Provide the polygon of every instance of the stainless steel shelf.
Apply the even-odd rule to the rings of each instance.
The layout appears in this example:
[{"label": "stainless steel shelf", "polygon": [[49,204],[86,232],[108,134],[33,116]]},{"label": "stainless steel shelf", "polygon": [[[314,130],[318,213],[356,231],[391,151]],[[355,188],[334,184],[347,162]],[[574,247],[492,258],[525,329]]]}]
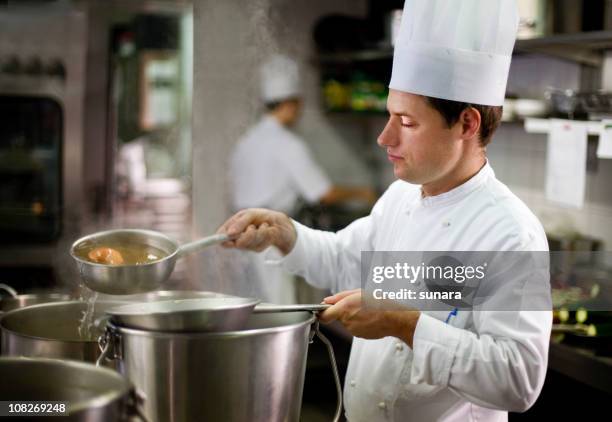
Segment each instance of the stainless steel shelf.
[{"label": "stainless steel shelf", "polygon": [[569,34],[559,34],[538,38],[522,40],[518,40],[515,47],[515,54],[528,53],[538,53],[573,61],[583,64],[597,67],[602,64],[602,51],[612,49],[612,31],[594,31],[588,32]]},{"label": "stainless steel shelf", "polygon": [[[517,40],[514,50],[515,54],[536,53],[554,56],[592,66],[600,66],[602,62],[602,51],[612,48],[612,31],[595,31],[570,34],[559,34],[531,39]],[[380,49],[367,49],[355,51],[321,54],[317,57],[317,61],[322,64],[338,64],[393,59],[393,48],[382,48]]]}]

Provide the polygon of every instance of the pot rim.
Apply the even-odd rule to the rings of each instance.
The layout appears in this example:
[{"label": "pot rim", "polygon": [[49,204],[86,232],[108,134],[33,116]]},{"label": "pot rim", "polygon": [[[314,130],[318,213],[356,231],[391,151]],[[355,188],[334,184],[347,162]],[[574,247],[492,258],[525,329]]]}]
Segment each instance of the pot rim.
[{"label": "pot rim", "polygon": [[92,372],[97,372],[103,374],[108,377],[110,376],[120,381],[121,386],[119,391],[112,391],[101,394],[97,397],[94,397],[84,400],[76,405],[71,404],[75,402],[67,402],[67,406],[69,411],[69,415],[91,408],[101,408],[114,402],[129,394],[134,388],[130,381],[117,372],[110,369],[93,365],[94,364],[74,360],[37,357],[24,357],[2,356],[0,362],[23,362],[30,361],[42,363],[57,364],[80,370],[86,370]]},{"label": "pot rim", "polygon": [[7,303],[12,303],[19,302],[23,300],[35,299],[38,298],[51,299],[49,302],[42,302],[34,304],[23,306],[26,307],[33,306],[41,304],[50,303],[58,301],[53,299],[61,299],[61,301],[68,301],[73,297],[68,293],[55,292],[57,293],[39,293],[21,294],[16,296],[4,297],[0,297],[0,315],[4,312],[9,312],[17,309],[21,309],[24,307],[15,308],[8,310],[3,310],[3,305]]},{"label": "pot rim", "polygon": [[20,294],[16,296],[0,297],[0,302],[8,301],[12,301],[22,299],[26,299],[40,297],[47,297],[45,298],[54,297],[62,297],[71,298],[72,296],[68,293],[56,292],[51,293],[36,293]]},{"label": "pot rim", "polygon": [[302,326],[311,325],[316,320],[316,316],[310,312],[306,311],[302,312],[295,312],[301,314],[311,314],[309,318],[299,322],[273,327],[236,330],[216,332],[183,332],[161,331],[148,330],[122,326],[114,323],[111,318],[107,323],[107,330],[139,336],[143,337],[166,338],[170,337],[191,338],[195,337],[200,338],[225,338],[250,337],[265,334],[277,333],[291,330]]}]

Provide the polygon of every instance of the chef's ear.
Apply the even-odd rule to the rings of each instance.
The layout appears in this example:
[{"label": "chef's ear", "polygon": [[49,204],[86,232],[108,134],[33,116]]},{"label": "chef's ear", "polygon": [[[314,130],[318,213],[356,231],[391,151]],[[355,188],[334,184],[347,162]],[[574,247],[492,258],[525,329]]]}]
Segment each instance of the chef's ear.
[{"label": "chef's ear", "polygon": [[480,134],[481,120],[482,120],[480,112],[476,108],[472,107],[469,107],[463,110],[459,118],[459,123],[461,127],[461,138],[467,140],[475,138],[479,138]]}]

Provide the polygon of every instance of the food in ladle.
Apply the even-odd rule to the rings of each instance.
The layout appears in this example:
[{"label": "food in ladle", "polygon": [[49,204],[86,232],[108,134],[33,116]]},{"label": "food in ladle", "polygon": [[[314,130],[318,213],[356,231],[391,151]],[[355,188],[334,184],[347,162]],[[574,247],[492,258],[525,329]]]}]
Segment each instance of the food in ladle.
[{"label": "food in ladle", "polygon": [[88,258],[93,262],[109,265],[119,265],[124,263],[124,259],[120,252],[114,249],[106,247],[99,247],[92,250],[88,253]]},{"label": "food in ladle", "polygon": [[86,261],[99,264],[108,265],[139,265],[148,264],[157,261],[166,257],[168,253],[158,248],[145,244],[121,239],[117,240],[113,239],[108,241],[84,241],[78,244],[74,249],[74,255]]}]

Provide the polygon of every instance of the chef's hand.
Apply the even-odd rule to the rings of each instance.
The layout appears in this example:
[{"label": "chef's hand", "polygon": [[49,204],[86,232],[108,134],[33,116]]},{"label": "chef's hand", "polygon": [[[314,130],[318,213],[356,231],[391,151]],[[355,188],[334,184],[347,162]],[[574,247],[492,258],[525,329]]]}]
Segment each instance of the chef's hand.
[{"label": "chef's hand", "polygon": [[334,305],[318,315],[322,322],[327,323],[337,320],[354,336],[369,339],[376,339],[391,336],[399,338],[412,347],[413,343],[413,338],[420,312],[415,310],[383,310],[364,307],[361,289],[342,292],[324,299],[325,303]]},{"label": "chef's hand", "polygon": [[289,253],[293,248],[295,244],[297,236],[295,229],[291,220],[287,215],[279,212],[266,209],[253,208],[240,211],[226,221],[217,231],[217,233],[225,233],[233,239],[222,244],[224,246],[230,248],[246,249],[258,252],[262,251],[270,246],[275,246],[285,255]]}]

